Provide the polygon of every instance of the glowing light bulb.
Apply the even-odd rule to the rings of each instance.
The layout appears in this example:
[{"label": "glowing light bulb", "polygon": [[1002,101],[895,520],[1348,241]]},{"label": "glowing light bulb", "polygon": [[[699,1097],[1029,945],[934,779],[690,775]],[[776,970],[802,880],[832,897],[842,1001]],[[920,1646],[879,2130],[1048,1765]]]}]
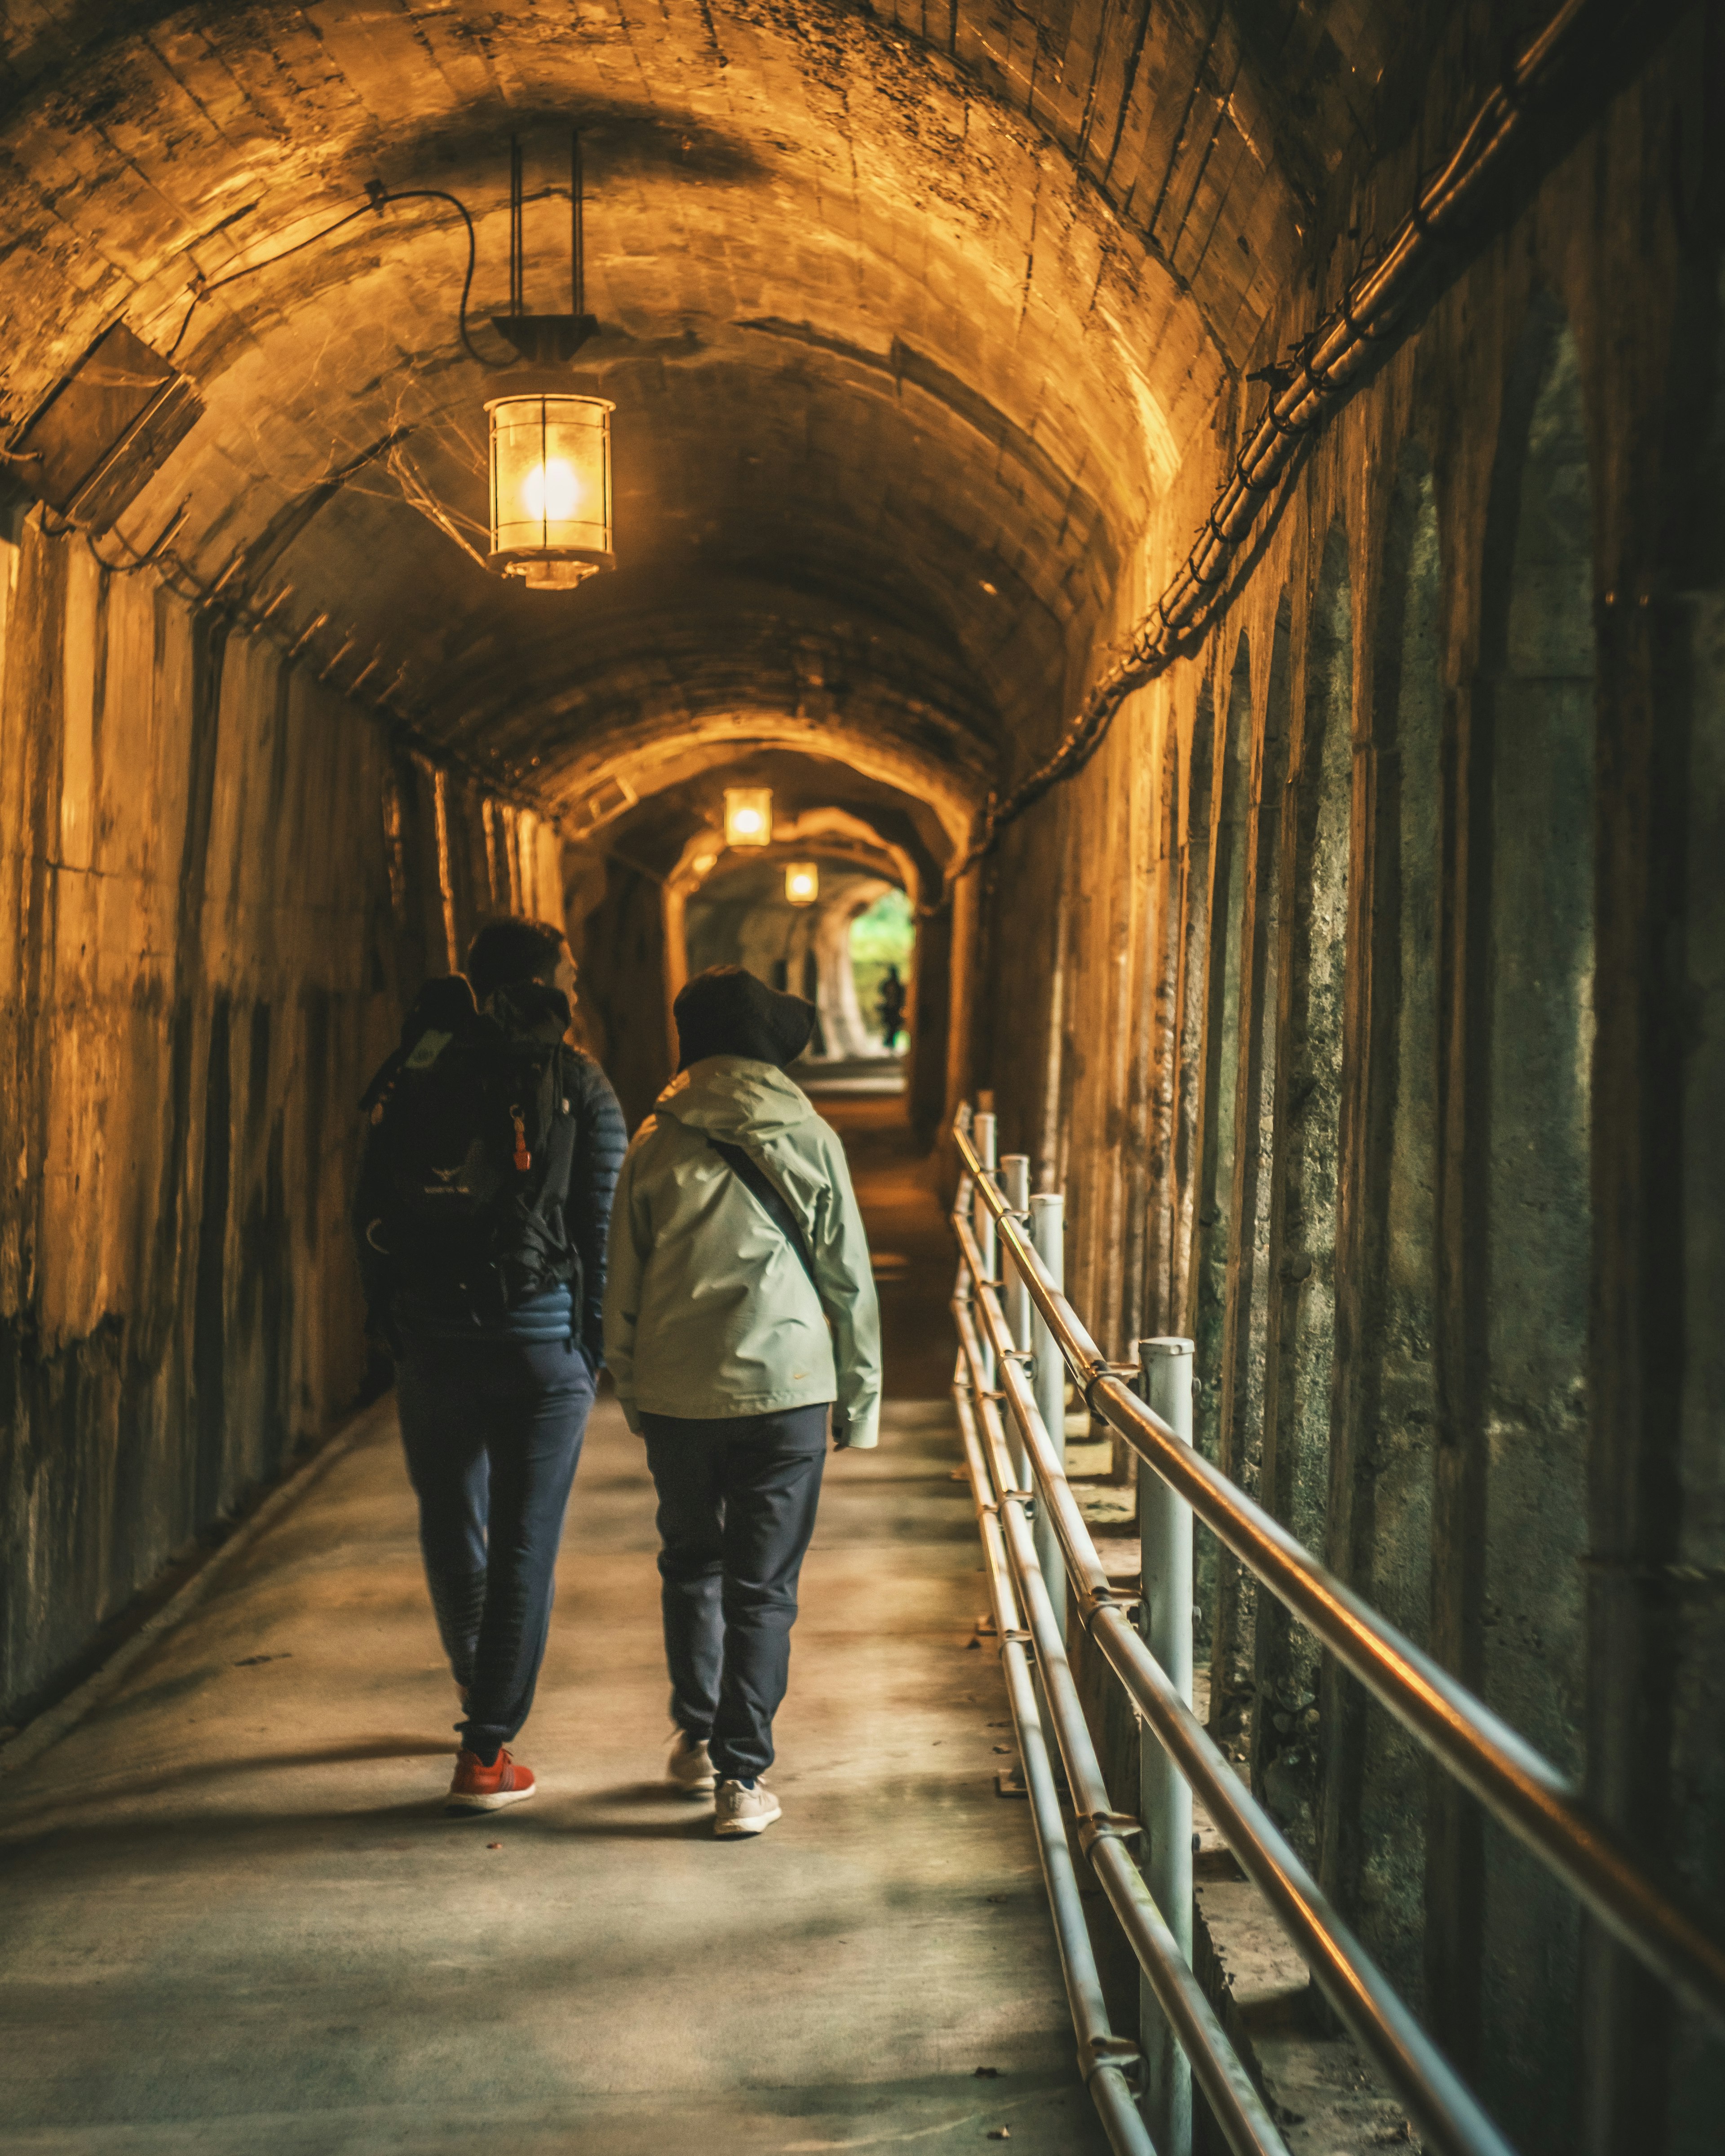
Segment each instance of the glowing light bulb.
[{"label": "glowing light bulb", "polygon": [[818,897],[819,890],[818,865],[808,862],[798,862],[788,865],[785,880],[786,899],[792,904],[800,906],[810,904]]},{"label": "glowing light bulb", "polygon": [[759,847],[771,844],[773,827],[773,796],[769,788],[726,788],[724,798],[724,828],[726,845]]},{"label": "glowing light bulb", "polygon": [[531,467],[523,483],[522,493],[526,514],[531,521],[543,522],[567,521],[573,517],[581,491],[573,466],[563,459],[553,459]]},{"label": "glowing light bulb", "polygon": [[490,567],[536,590],[567,591],[595,572],[613,567],[608,400],[570,396],[521,396],[490,400]]}]

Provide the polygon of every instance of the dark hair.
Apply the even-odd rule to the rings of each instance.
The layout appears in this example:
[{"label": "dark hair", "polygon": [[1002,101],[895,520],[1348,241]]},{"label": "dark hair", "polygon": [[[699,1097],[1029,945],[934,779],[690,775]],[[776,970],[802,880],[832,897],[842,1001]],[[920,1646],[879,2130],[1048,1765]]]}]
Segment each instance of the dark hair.
[{"label": "dark hair", "polygon": [[567,942],[563,932],[551,923],[521,916],[497,916],[483,921],[468,948],[465,971],[477,1003],[482,1007],[498,988],[526,982],[551,980]]}]

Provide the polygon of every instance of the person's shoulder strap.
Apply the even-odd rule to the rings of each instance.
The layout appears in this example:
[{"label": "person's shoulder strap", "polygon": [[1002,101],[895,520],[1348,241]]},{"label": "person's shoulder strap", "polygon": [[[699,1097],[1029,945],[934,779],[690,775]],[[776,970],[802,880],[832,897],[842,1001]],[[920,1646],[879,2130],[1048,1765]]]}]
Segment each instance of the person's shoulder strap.
[{"label": "person's shoulder strap", "polygon": [[756,1199],[793,1248],[819,1296],[819,1290],[813,1255],[796,1214],[771,1178],[743,1147],[707,1134],[706,1142],[716,1152]]},{"label": "person's shoulder strap", "polygon": [[578,1083],[572,1051],[566,1044],[559,1044],[551,1063],[553,1101],[544,1175],[531,1211],[542,1217],[553,1204],[563,1206],[571,1195],[570,1186],[583,1121],[588,1106]]}]

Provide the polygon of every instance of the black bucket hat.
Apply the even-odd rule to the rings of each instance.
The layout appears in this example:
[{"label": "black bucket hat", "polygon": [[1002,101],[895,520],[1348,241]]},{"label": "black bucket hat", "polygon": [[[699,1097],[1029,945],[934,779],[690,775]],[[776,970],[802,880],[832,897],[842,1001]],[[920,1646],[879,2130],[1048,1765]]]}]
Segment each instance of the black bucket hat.
[{"label": "black bucket hat", "polygon": [[816,1006],[804,998],[771,988],[742,967],[711,967],[691,979],[678,993],[673,1007],[679,1036],[680,1071],[711,1055],[729,1055],[764,1062],[783,1069],[807,1047],[816,1024]]}]

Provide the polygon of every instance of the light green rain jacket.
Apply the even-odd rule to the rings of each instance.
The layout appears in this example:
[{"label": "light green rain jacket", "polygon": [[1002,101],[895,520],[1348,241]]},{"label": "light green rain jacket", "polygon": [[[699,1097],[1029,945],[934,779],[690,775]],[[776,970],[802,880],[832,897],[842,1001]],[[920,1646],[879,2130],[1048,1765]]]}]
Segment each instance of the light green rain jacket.
[{"label": "light green rain jacket", "polygon": [[[639,1430],[641,1412],[689,1419],[730,1419],[835,1401],[834,1429],[854,1448],[876,1445],[881,1374],[878,1311],[867,1243],[840,1142],[797,1086],[773,1065],[737,1056],[704,1058],[670,1082],[632,1142],[624,1163],[611,1219],[604,1314],[605,1358],[630,1429]],[[744,1148],[778,1188],[802,1225],[820,1285],[819,1296],[801,1260],[760,1203],[707,1140],[707,1135]]]}]

